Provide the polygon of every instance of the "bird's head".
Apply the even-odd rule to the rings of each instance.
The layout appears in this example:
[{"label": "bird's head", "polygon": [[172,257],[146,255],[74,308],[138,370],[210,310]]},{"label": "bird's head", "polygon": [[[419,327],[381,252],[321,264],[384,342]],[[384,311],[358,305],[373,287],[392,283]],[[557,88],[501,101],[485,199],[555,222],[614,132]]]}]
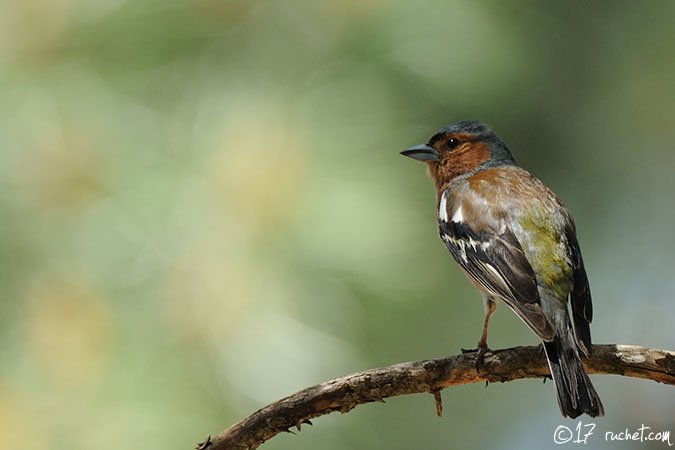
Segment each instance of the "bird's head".
[{"label": "bird's head", "polygon": [[480,121],[460,121],[443,128],[431,137],[427,143],[412,147],[401,152],[401,154],[427,164],[431,176],[439,190],[443,188],[455,178],[484,168],[502,165],[512,165],[516,162],[507,147],[489,127]]}]

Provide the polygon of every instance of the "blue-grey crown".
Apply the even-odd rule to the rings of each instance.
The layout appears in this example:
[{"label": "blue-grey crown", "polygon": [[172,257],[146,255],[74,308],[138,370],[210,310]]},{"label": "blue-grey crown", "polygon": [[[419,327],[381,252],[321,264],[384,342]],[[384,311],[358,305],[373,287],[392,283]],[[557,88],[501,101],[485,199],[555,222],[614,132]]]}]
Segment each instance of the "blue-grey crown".
[{"label": "blue-grey crown", "polygon": [[486,143],[490,149],[491,155],[490,165],[516,164],[516,161],[508,148],[504,143],[489,126],[482,122],[477,120],[462,120],[446,126],[438,133],[462,133],[474,135],[478,140]]}]

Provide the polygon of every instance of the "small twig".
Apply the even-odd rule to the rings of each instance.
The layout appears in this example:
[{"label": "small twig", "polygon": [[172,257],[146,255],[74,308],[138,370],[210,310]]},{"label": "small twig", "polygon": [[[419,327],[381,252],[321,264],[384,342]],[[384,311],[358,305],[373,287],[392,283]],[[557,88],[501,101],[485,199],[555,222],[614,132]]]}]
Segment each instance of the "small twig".
[{"label": "small twig", "polygon": [[[299,430],[302,423],[311,423],[309,419],[337,411],[345,413],[360,404],[371,402],[383,402],[384,398],[415,393],[433,393],[436,404],[436,412],[440,416],[442,412],[440,390],[450,386],[480,382],[503,382],[525,378],[540,378],[550,376],[548,365],[538,346],[498,350],[486,354],[479,374],[476,369],[475,353],[464,354],[436,359],[403,363],[353,374],[305,389],[260,409],[247,418],[229,428],[212,440],[208,438],[201,446],[210,450],[239,449],[254,449],[277,434],[295,427]],[[593,354],[585,363],[588,372],[594,374],[612,374],[647,379],[675,386],[675,352],[625,345],[593,345]]]},{"label": "small twig", "polygon": [[435,390],[433,391],[434,401],[435,399],[436,413],[438,417],[442,417],[443,407],[442,402],[441,391],[439,390]]},{"label": "small twig", "polygon": [[212,445],[211,436],[212,435],[207,435],[207,436],[204,441],[201,442],[196,445],[195,449],[198,450],[205,450],[210,446]]}]

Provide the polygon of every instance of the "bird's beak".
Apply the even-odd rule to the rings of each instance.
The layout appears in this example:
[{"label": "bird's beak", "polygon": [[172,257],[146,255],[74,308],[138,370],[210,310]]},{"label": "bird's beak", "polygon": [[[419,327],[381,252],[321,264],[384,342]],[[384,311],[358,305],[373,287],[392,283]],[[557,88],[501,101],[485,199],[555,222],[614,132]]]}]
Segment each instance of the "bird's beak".
[{"label": "bird's beak", "polygon": [[407,149],[399,153],[400,154],[414,159],[423,162],[435,162],[440,160],[439,156],[435,149],[430,146],[426,144],[422,144]]}]

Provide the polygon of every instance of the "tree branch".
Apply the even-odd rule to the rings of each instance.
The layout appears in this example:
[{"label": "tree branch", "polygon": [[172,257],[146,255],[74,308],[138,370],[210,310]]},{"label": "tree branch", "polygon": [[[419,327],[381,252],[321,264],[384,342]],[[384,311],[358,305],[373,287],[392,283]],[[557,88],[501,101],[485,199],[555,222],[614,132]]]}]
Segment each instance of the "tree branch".
[{"label": "tree branch", "polygon": [[[434,395],[437,413],[440,417],[442,409],[440,391],[449,386],[480,382],[503,382],[525,378],[540,378],[549,376],[549,368],[539,345],[499,350],[486,354],[481,370],[477,373],[475,353],[471,353],[435,359],[403,363],[353,374],[310,387],[284,398],[257,411],[247,418],[229,428],[212,440],[210,436],[196,447],[200,450],[254,449],[277,434],[294,427],[300,430],[301,424],[311,424],[310,419],[336,411],[346,413],[360,404],[381,401],[388,397],[417,393],[430,393]],[[647,379],[675,386],[675,352],[625,345],[593,345],[593,355],[584,363],[590,374],[612,374]]]}]

